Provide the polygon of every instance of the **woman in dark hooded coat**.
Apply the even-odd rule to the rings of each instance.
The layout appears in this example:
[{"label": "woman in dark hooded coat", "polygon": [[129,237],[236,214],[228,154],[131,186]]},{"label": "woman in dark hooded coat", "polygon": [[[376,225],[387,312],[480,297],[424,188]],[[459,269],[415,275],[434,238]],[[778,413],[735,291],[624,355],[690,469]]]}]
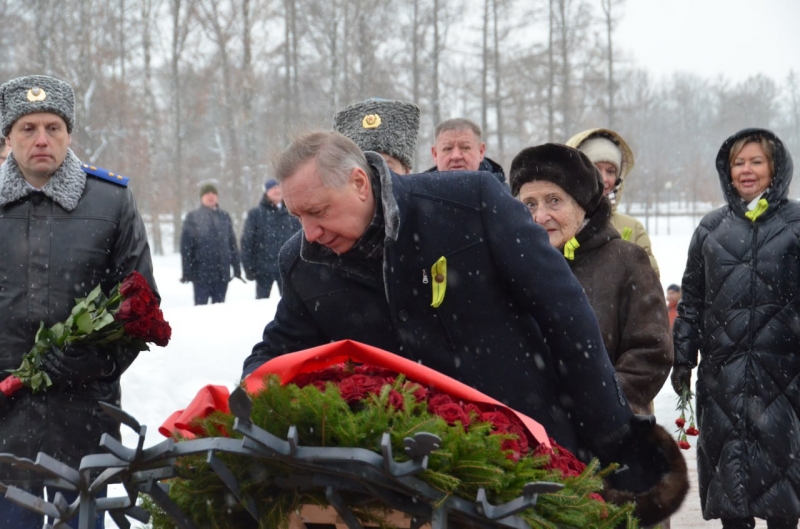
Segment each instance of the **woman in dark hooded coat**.
[{"label": "woman in dark hooded coat", "polygon": [[769,529],[796,528],[800,514],[800,256],[800,204],[787,198],[793,170],[791,157],[778,137],[764,129],[745,129],[725,140],[715,161],[727,205],[705,216],[693,235],[682,284],[683,294],[674,325],[675,361],[671,382],[677,393],[690,386],[691,374],[700,354],[696,390],[696,407],[700,433],[697,452],[699,487],[704,519],[722,518],[723,528],[754,528],[754,517],[765,518]]}]

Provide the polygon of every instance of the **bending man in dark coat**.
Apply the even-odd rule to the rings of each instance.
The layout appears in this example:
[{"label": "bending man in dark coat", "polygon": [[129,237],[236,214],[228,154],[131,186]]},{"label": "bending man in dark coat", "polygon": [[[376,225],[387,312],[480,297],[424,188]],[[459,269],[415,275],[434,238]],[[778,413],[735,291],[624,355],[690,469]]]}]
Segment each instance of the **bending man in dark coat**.
[{"label": "bending man in dark coat", "polygon": [[706,215],[693,235],[682,283],[683,292],[673,330],[675,356],[672,383],[677,392],[690,386],[692,368],[697,366],[696,405],[699,431],[697,458],[700,499],[705,519],[721,518],[724,529],[754,528],[754,517],[766,518],[768,529],[796,528],[800,514],[800,365],[800,262],[800,204],[787,198],[793,169],[790,153],[772,132],[761,129],[745,129],[725,140],[715,160],[721,186],[728,204]]},{"label": "bending man in dark coat", "polygon": [[[20,365],[23,355],[31,350],[40,322],[49,327],[68,318],[77,298],[84,297],[99,284],[107,295],[131,270],[140,272],[156,293],[149,248],[144,227],[125,177],[82,163],[69,147],[74,121],[74,93],[68,83],[49,77],[36,75],[11,80],[0,87],[0,115],[2,131],[13,152],[0,168],[0,353],[0,381]],[[83,455],[98,452],[100,439],[105,432],[120,439],[119,424],[99,408],[100,401],[120,406],[120,377],[137,356],[138,351],[117,343],[103,347],[74,344],[45,352],[41,364],[54,384],[42,393],[33,394],[25,388],[6,398],[0,392],[0,452],[33,459],[41,451],[76,469]],[[28,529],[44,525],[43,516],[26,510],[0,497],[0,526],[4,529]],[[0,483],[22,487],[41,497],[44,485],[34,477],[0,463]],[[77,497],[77,492],[63,491],[69,503]],[[51,502],[55,492],[54,486],[47,485]],[[98,516],[96,527],[103,527],[102,516]]]},{"label": "bending man in dark coat", "polygon": [[[274,318],[244,365],[244,376],[274,356],[344,339],[352,339],[406,356],[472,386],[537,419],[557,442],[571,449],[586,445],[605,462],[628,458],[629,471],[616,474],[614,480],[636,479],[638,483],[620,485],[648,489],[662,474],[661,467],[634,450],[622,450],[629,440],[648,436],[651,424],[635,420],[605,351],[596,320],[583,291],[559,253],[549,245],[545,231],[533,223],[527,210],[491,175],[481,172],[456,172],[403,176],[392,175],[382,157],[369,151],[366,155],[351,141],[335,132],[318,132],[300,137],[282,153],[275,176],[282,185],[287,209],[299,218],[304,229],[283,246],[280,261],[284,293]],[[446,271],[432,272],[433,264],[446,262]]]},{"label": "bending man in dark coat", "polygon": [[300,230],[300,223],[288,214],[282,203],[281,189],[276,180],[270,179],[264,185],[265,192],[258,206],[249,211],[245,224],[241,240],[242,263],[247,279],[256,281],[256,299],[269,298],[272,285],[276,280],[280,291],[281,286],[278,263],[278,254],[284,243],[295,233]]},{"label": "bending man in dark coat", "polygon": [[181,236],[181,251],[183,271],[182,282],[192,282],[194,287],[195,306],[207,304],[210,298],[212,304],[224,302],[233,267],[234,277],[241,278],[241,269],[236,239],[229,214],[219,208],[217,188],[211,184],[206,184],[201,187],[201,207],[189,213],[184,220]]}]

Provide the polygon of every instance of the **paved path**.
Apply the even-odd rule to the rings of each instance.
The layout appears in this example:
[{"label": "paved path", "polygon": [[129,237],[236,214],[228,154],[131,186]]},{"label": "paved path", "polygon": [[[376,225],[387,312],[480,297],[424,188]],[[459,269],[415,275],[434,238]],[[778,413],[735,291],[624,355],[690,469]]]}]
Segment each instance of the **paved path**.
[{"label": "paved path", "polygon": [[[722,525],[718,520],[705,521],[702,516],[697,485],[696,456],[695,440],[689,439],[693,447],[689,450],[684,452],[689,470],[690,482],[690,490],[682,507],[671,519],[671,529],[721,529]],[[676,428],[673,421],[678,417],[676,410],[676,397],[668,379],[655,401],[655,411],[658,422],[670,432],[674,432]],[[766,529],[766,522],[762,520],[757,520],[756,529]]]}]

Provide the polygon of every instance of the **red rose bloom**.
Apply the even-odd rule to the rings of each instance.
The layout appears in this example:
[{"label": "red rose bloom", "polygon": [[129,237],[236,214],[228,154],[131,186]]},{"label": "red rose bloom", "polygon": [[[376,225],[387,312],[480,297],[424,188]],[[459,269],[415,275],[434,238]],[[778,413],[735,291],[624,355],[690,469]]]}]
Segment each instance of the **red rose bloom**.
[{"label": "red rose bloom", "polygon": [[527,436],[525,432],[522,427],[516,424],[512,424],[509,430],[509,432],[517,435],[519,448],[521,454],[527,454],[529,451],[529,445]]},{"label": "red rose bloom", "polygon": [[503,451],[507,451],[506,457],[516,462],[520,460],[522,451],[517,439],[508,438],[504,440],[501,447]]},{"label": "red rose bloom", "polygon": [[485,412],[480,415],[480,420],[482,421],[491,423],[496,430],[505,431],[509,429],[511,425],[511,421],[509,420],[508,416],[501,412],[497,411],[488,411],[490,412]]},{"label": "red rose bloom", "polygon": [[452,399],[449,395],[443,394],[436,394],[428,399],[428,410],[432,413],[436,414],[435,409],[445,404],[453,403]]},{"label": "red rose bloom", "polygon": [[353,404],[358,402],[366,396],[366,391],[350,378],[346,378],[339,383],[338,388],[343,399],[349,404]]},{"label": "red rose bloom", "polygon": [[687,441],[683,440],[682,440],[678,442],[678,445],[681,449],[686,450],[690,449],[690,445]]},{"label": "red rose bloom", "polygon": [[469,417],[461,406],[453,402],[445,403],[438,406],[433,410],[433,413],[443,418],[449,425],[453,425],[457,422],[461,422],[465,426],[469,425],[470,421]]},{"label": "red rose bloom", "polygon": [[162,317],[160,309],[157,314],[159,318],[156,321],[152,338],[153,342],[158,346],[165,347],[171,338],[171,327]]},{"label": "red rose bloom", "polygon": [[408,389],[414,385],[414,397],[417,402],[424,402],[427,400],[429,392],[426,388],[416,383],[412,382],[406,382],[404,385],[404,389]]},{"label": "red rose bloom", "polygon": [[675,423],[679,428],[683,428],[685,425],[685,419],[681,418],[677,418],[679,419],[676,419]]},{"label": "red rose bloom", "polygon": [[388,398],[388,406],[396,410],[404,410],[404,399],[401,393],[393,389],[391,389]]},{"label": "red rose bloom", "polygon": [[693,426],[692,426],[686,430],[686,434],[690,436],[695,436],[699,435],[699,432],[697,428]]},{"label": "red rose bloom", "polygon": [[142,317],[148,314],[149,310],[147,302],[142,298],[138,296],[133,296],[126,299],[122,302],[118,311],[114,317],[119,321],[128,321],[133,319]]},{"label": "red rose bloom", "polygon": [[134,338],[142,339],[146,341],[147,337],[150,335],[151,329],[155,324],[154,320],[146,318],[138,318],[124,324],[125,333]]},{"label": "red rose bloom", "polygon": [[377,376],[385,379],[395,380],[397,373],[388,369],[378,367],[365,364],[354,367],[353,373],[358,374],[373,376]]},{"label": "red rose bloom", "polygon": [[356,374],[346,378],[340,382],[339,387],[342,397],[349,403],[357,402],[365,397],[369,393],[379,393],[382,388],[386,383],[382,378]]},{"label": "red rose bloom", "polygon": [[474,416],[474,420],[479,420],[480,416],[482,412],[478,406],[472,403],[469,403],[464,406],[464,409],[468,416],[470,416],[470,422],[472,422]]},{"label": "red rose bloom", "polygon": [[318,381],[326,382],[327,381],[332,381],[339,382],[348,376],[343,370],[343,365],[339,364],[321,370],[308,373],[302,373],[296,376],[291,382],[301,388]]},{"label": "red rose bloom", "polygon": [[150,286],[141,274],[137,271],[133,271],[127,275],[120,286],[119,291],[122,296],[127,297],[138,291],[143,290],[151,291]]}]

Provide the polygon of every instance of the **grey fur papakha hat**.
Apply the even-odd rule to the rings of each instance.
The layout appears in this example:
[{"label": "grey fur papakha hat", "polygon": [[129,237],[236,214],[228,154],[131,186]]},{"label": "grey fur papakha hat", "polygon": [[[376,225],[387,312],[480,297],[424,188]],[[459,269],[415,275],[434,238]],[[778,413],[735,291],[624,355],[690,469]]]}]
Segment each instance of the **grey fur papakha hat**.
[{"label": "grey fur papakha hat", "polygon": [[398,100],[371,99],[348,106],[334,115],[334,130],[342,134],[354,142],[364,151],[373,151],[389,155],[397,159],[409,170],[413,167],[420,117],[420,108],[415,104]]},{"label": "grey fur papakha hat", "polygon": [[7,136],[15,122],[21,117],[28,114],[40,112],[54,113],[59,116],[65,121],[68,133],[72,132],[74,121],[74,93],[72,87],[65,82],[52,77],[39,75],[33,75],[13,79],[0,86],[0,122],[2,126],[2,135]]}]

